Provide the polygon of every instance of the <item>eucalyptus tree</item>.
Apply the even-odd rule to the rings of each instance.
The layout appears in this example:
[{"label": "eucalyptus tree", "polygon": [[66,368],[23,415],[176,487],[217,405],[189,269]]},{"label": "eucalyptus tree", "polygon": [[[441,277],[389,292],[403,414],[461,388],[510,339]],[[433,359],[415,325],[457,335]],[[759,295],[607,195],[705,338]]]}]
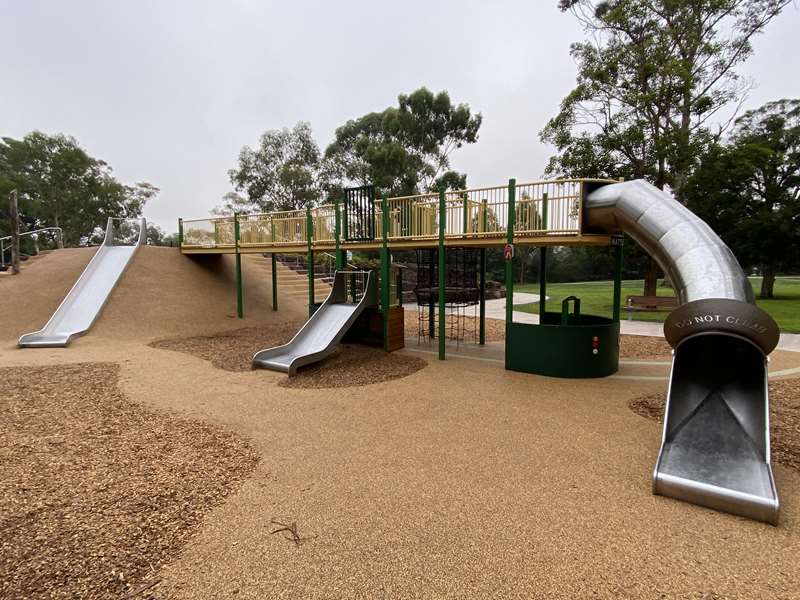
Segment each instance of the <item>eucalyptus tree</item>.
[{"label": "eucalyptus tree", "polygon": [[[555,146],[557,153],[548,164],[546,173],[568,176],[603,176],[647,179],[660,188],[670,188],[681,202],[687,180],[707,147],[719,139],[730,123],[721,117],[723,110],[744,100],[750,83],[738,75],[737,68],[753,53],[752,40],[792,0],[560,0],[559,9],[570,12],[582,25],[587,38],[570,46],[578,68],[576,87],[562,100],[560,109],[540,133],[541,139]],[[655,294],[655,269],[650,269],[644,293]]]}]

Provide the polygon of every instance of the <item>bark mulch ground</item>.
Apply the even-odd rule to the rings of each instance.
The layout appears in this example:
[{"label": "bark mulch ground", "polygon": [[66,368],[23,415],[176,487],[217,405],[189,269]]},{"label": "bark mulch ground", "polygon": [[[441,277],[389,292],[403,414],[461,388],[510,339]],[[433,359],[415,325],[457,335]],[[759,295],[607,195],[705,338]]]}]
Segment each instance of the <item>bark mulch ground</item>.
[{"label": "bark mulch ground", "polygon": [[290,388],[334,388],[359,386],[398,379],[412,374],[427,366],[427,362],[420,358],[397,353],[386,353],[382,349],[353,344],[341,345],[334,355],[322,362],[300,369],[295,376],[282,381],[279,385]]},{"label": "bark mulch ground", "polygon": [[[300,369],[296,375],[280,383],[281,387],[298,388],[333,388],[359,386],[392,380],[407,376],[425,367],[427,362],[420,358],[397,353],[386,354],[382,349],[353,344],[342,344],[331,357],[314,365]],[[183,352],[211,361],[214,366],[224,370],[236,372],[251,371],[251,357],[259,350],[287,343],[300,328],[303,323],[285,323],[268,327],[249,327],[212,335],[164,340],[151,343],[152,347]]]},{"label": "bark mulch ground", "polygon": [[[793,469],[800,471],[800,379],[770,380],[769,387],[771,438],[771,445],[772,457],[778,462]],[[663,423],[666,396],[663,392],[635,398],[629,402],[629,407],[636,413],[642,416]]]},{"label": "bark mulch ground", "polygon": [[150,343],[151,347],[182,352],[210,361],[215,367],[228,371],[242,372],[251,370],[251,360],[254,354],[263,349],[288,343],[304,323],[291,321],[284,323],[277,323],[268,327],[249,327],[202,336],[161,340]]},{"label": "bark mulch ground", "polygon": [[0,368],[0,597],[12,599],[65,598],[148,598],[147,586],[157,586],[159,568],[178,553],[207,511],[224,500],[254,468],[259,459],[248,443],[216,426],[159,413],[128,401],[118,388],[119,366],[108,363],[86,363],[50,367]]}]

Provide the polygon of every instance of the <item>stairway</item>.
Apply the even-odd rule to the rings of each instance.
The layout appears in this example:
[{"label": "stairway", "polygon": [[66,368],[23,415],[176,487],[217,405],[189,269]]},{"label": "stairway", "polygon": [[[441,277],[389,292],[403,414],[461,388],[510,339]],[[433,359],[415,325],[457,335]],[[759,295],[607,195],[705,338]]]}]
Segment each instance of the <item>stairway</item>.
[{"label": "stairway", "polygon": [[[282,302],[288,301],[301,303],[305,306],[308,302],[308,277],[305,268],[291,268],[279,260],[277,266],[278,301],[280,306]],[[315,302],[320,303],[326,299],[331,289],[332,279],[325,274],[315,275]],[[257,265],[259,269],[263,271],[266,282],[271,286],[272,276],[272,264],[270,256],[254,255],[243,255],[253,264]]]}]

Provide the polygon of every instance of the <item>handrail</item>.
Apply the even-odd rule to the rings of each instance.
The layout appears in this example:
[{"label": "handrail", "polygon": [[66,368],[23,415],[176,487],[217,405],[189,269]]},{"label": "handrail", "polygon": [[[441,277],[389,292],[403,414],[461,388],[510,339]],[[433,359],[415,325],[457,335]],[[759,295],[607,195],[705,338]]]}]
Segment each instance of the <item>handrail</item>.
[{"label": "handrail", "polygon": [[[18,238],[27,235],[32,235],[47,231],[58,231],[59,245],[63,247],[63,229],[60,227],[53,226],[38,229],[26,232],[18,233]],[[9,235],[0,238],[0,267],[4,267],[6,266],[4,258],[5,256],[5,250],[3,242],[6,240],[10,240],[13,236]]]},{"label": "handrail", "polygon": [[[515,183],[514,233],[518,236],[579,235],[582,230],[584,183],[611,183],[610,179],[544,179],[528,183]],[[336,204],[325,204],[309,210],[304,209],[239,215],[241,234],[239,246],[275,246],[279,247],[329,244],[335,241]],[[504,237],[510,222],[509,184],[447,191],[444,200],[445,238],[485,238]],[[440,215],[438,192],[425,193],[387,198],[388,226],[388,239],[393,241],[436,238],[439,230]],[[183,231],[182,246],[202,248],[233,247],[235,243],[231,216],[180,221]],[[383,200],[375,199],[375,239],[382,237],[383,215]],[[312,229],[307,231],[310,213]],[[351,218],[345,214],[342,219]]]}]

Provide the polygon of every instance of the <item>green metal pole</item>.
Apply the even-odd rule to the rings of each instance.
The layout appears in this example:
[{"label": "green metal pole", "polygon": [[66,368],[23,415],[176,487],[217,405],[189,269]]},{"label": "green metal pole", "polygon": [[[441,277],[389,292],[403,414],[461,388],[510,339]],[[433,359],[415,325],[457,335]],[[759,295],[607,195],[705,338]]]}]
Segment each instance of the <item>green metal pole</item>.
[{"label": "green metal pole", "polygon": [[239,227],[238,214],[234,212],[234,230],[235,252],[235,274],[236,284],[237,306],[237,314],[238,318],[243,318],[243,296],[242,279],[241,258],[239,244]]},{"label": "green metal pole", "polygon": [[[509,326],[513,321],[513,290],[514,286],[513,277],[513,259],[505,262],[506,305],[506,339],[508,339],[508,332]],[[507,237],[507,244],[513,246],[514,238],[515,216],[515,205],[516,179],[509,179],[508,190],[508,214]]]},{"label": "green metal pole", "polygon": [[541,246],[540,251],[539,287],[539,312],[540,324],[544,323],[544,320],[546,308],[546,294],[547,272],[547,246]]},{"label": "green metal pole", "polygon": [[390,284],[390,255],[388,247],[388,235],[389,221],[387,197],[383,194],[381,200],[382,245],[381,252],[381,310],[383,318],[383,344],[384,350],[388,352],[389,346],[388,334],[389,328],[389,314]]},{"label": "green metal pole", "polygon": [[446,221],[446,205],[444,188],[440,188],[439,193],[438,262],[438,308],[439,312],[438,321],[438,356],[439,360],[445,360],[445,278],[446,274],[445,257],[445,248],[444,244]]},{"label": "green metal pole", "polygon": [[[479,253],[480,259],[479,320],[479,345],[485,345],[486,317],[486,248],[481,248]],[[487,224],[487,199],[481,200],[481,214],[480,231],[485,233]]]},{"label": "green metal pole", "polygon": [[623,262],[623,250],[624,238],[620,236],[612,238],[612,242],[614,249],[614,269],[613,312],[612,319],[617,323],[620,319],[621,286]]},{"label": "green metal pole", "polygon": [[307,242],[307,264],[308,286],[308,303],[309,317],[313,315],[315,300],[314,264],[314,254],[312,245],[313,233],[313,222],[311,214],[311,209],[307,207],[306,212]]},{"label": "green metal pole", "polygon": [[274,252],[271,254],[272,276],[272,305],[273,311],[278,311],[278,294],[277,271],[277,258]]},{"label": "green metal pole", "polygon": [[336,263],[336,270],[343,270],[345,265],[344,254],[341,245],[341,221],[340,202],[337,198],[335,201],[335,243],[336,247],[335,251]]},{"label": "green metal pole", "polygon": [[182,247],[183,243],[183,223],[182,218],[178,218],[178,237],[179,247]]},{"label": "green metal pole", "polygon": [[486,308],[485,302],[486,298],[486,248],[481,248],[479,253],[480,261],[479,301],[479,345],[485,345],[485,330]]}]

